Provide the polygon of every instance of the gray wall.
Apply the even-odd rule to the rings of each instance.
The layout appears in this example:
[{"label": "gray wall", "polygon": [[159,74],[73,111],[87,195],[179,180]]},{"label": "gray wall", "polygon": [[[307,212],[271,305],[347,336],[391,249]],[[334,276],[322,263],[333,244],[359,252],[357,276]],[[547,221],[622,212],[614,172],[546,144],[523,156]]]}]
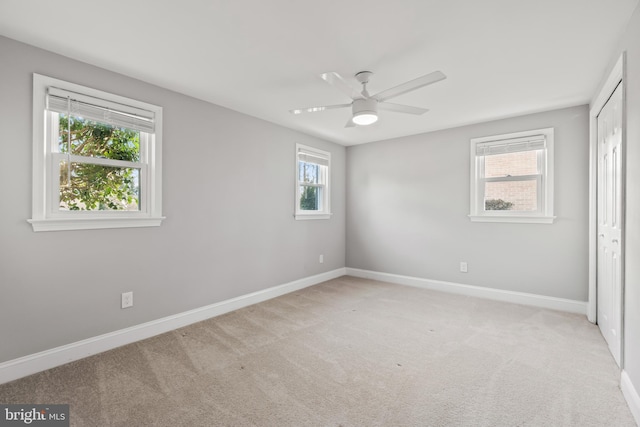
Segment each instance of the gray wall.
[{"label": "gray wall", "polygon": [[625,274],[624,351],[624,368],[629,376],[636,391],[640,392],[640,262],[640,195],[640,128],[640,5],[634,13],[616,52],[612,55],[611,66],[603,78],[608,74],[623,50],[627,52],[626,84],[627,145],[626,210],[625,255],[626,259]]},{"label": "gray wall", "polygon": [[[588,161],[589,150],[587,105],[569,108],[351,147],[347,148],[347,267],[357,268],[416,277],[585,301],[588,297]],[[469,219],[469,155],[471,138],[542,128],[555,127],[555,214],[557,218],[554,224],[472,223]],[[459,272],[459,261],[468,261],[468,273]]]},{"label": "gray wall", "polygon": [[[0,362],[231,298],[345,266],[345,148],[136,80],[0,37],[0,126],[2,130],[0,236]],[[34,233],[26,220],[31,217],[32,111],[32,72],[164,106],[163,206],[166,219],[161,227],[152,228],[72,231]],[[294,154],[296,141],[332,152],[332,216],[331,220],[294,221]],[[120,293],[133,290],[135,307],[124,310],[119,309]],[[317,262],[320,253],[324,254],[324,265]]]}]

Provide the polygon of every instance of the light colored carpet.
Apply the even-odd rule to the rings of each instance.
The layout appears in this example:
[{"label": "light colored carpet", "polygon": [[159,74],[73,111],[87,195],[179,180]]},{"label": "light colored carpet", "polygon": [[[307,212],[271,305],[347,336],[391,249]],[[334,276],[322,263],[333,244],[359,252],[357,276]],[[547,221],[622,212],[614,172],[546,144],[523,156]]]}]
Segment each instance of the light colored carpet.
[{"label": "light colored carpet", "polygon": [[618,370],[596,326],[590,324],[583,316],[418,289],[346,276],[234,312],[0,386],[0,403],[70,403],[73,426],[511,426],[636,426],[620,391]]}]

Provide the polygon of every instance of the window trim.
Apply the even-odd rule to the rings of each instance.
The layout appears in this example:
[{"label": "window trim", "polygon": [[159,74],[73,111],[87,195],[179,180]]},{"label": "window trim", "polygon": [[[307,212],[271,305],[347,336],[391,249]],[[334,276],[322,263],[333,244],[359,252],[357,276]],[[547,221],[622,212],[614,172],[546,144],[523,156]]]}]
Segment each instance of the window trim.
[{"label": "window trim", "polygon": [[[71,230],[141,227],[159,226],[163,220],[162,209],[162,107],[105,92],[65,81],[33,73],[33,157],[32,218],[27,221],[33,226],[33,232]],[[52,121],[47,119],[52,112],[46,110],[46,95],[49,86],[105,100],[105,103],[116,103],[150,111],[155,115],[155,132],[148,136],[145,169],[146,173],[141,172],[141,193],[146,193],[144,205],[137,212],[123,211],[83,211],[61,212],[53,207],[56,198],[53,192],[58,191],[55,183],[59,178],[52,163],[58,154],[53,151],[51,140]]]},{"label": "window trim", "polygon": [[[295,172],[294,205],[294,219],[300,220],[330,219],[332,215],[330,205],[331,157],[331,153],[323,150],[297,143],[295,144]],[[299,168],[300,154],[309,154],[327,161],[326,170],[324,174],[326,183],[322,184],[311,184],[310,186],[322,187],[324,189],[323,194],[323,199],[322,204],[324,209],[321,211],[306,211],[300,209],[300,204],[299,189],[301,185],[307,185],[299,181]]]},{"label": "window trim", "polygon": [[[554,128],[546,128],[477,138],[470,139],[470,212],[469,217],[472,222],[536,223],[552,224],[556,217],[553,216],[554,166]],[[514,139],[531,137],[537,135],[544,135],[546,145],[544,150],[538,153],[538,162],[540,169],[540,174],[497,179],[491,178],[482,178],[484,167],[483,156],[478,155],[476,148],[479,143],[506,141]],[[510,181],[537,180],[538,184],[538,212],[516,211],[492,211],[488,213],[484,209],[484,190],[480,188],[487,180],[503,182]]]}]

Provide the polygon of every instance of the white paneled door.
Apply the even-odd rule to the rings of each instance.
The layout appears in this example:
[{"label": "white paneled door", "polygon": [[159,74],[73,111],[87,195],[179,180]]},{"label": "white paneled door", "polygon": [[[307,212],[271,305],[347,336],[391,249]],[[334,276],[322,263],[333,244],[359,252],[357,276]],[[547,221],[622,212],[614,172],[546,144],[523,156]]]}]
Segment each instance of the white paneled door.
[{"label": "white paneled door", "polygon": [[615,360],[620,365],[621,346],[623,263],[623,243],[622,239],[623,213],[622,168],[623,164],[622,149],[622,86],[620,83],[597,117],[598,135],[598,150],[597,229],[597,322]]}]

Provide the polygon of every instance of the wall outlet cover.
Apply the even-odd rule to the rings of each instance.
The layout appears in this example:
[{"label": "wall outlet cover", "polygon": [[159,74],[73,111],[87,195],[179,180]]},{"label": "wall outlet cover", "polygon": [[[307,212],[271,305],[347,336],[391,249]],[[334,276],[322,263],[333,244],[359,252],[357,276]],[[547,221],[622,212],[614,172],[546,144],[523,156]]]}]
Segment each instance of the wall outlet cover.
[{"label": "wall outlet cover", "polygon": [[122,293],[121,298],[121,308],[128,308],[133,306],[133,291],[129,292]]}]

